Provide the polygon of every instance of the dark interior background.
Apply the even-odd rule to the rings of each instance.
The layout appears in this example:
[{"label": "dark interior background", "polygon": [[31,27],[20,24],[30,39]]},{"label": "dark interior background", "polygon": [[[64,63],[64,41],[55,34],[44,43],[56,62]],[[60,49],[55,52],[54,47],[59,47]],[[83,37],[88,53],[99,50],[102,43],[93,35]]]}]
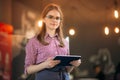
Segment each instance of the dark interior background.
[{"label": "dark interior background", "polygon": [[[115,7],[114,2],[116,0],[0,0],[0,21],[5,23],[12,24],[14,28],[13,39],[13,59],[12,64],[13,76],[13,80],[15,80],[23,74],[24,66],[24,59],[25,53],[24,48],[26,43],[25,39],[25,35],[28,30],[31,30],[36,28],[36,22],[44,6],[51,2],[56,3],[60,5],[64,14],[64,25],[63,30],[64,28],[65,37],[68,36],[70,37],[70,50],[71,54],[76,55],[81,55],[82,59],[82,63],[79,67],[80,73],[79,71],[79,75],[82,77],[93,77],[92,70],[92,66],[97,63],[95,62],[96,58],[99,54],[103,54],[96,60],[98,60],[100,64],[108,64],[116,66],[120,61],[119,56],[120,58],[120,33],[115,35],[114,31],[114,27],[117,26],[120,28],[120,18],[116,19],[115,19],[113,15],[113,11]],[[110,33],[107,37],[104,33],[104,28],[107,24],[110,29]],[[68,32],[70,28],[74,28],[76,32],[74,36],[69,36]],[[120,9],[120,0],[117,0],[118,5],[117,6],[119,11]]]}]

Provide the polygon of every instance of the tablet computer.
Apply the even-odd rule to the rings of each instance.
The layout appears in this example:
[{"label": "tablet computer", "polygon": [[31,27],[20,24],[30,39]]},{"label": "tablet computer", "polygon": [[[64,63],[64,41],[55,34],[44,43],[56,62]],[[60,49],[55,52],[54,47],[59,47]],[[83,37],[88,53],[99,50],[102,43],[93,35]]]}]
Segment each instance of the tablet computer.
[{"label": "tablet computer", "polygon": [[54,60],[60,60],[61,62],[56,66],[72,66],[70,63],[71,61],[81,59],[81,56],[73,55],[59,55],[55,57]]}]

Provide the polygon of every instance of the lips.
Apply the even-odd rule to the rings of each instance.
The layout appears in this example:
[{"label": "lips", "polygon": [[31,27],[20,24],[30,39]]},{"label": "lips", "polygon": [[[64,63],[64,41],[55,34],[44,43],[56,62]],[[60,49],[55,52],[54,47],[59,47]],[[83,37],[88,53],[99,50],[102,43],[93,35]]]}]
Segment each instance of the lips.
[{"label": "lips", "polygon": [[57,24],[56,24],[52,24],[50,25],[57,26]]}]

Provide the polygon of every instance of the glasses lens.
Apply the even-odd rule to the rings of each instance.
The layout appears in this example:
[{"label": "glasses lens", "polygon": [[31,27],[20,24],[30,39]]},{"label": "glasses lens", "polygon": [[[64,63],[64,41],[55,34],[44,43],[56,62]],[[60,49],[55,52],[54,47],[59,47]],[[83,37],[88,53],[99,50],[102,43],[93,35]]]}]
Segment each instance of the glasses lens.
[{"label": "glasses lens", "polygon": [[47,15],[49,16],[45,16],[49,19],[53,19],[55,17],[51,15]]},{"label": "glasses lens", "polygon": [[56,17],[56,20],[61,20],[61,18],[60,17]]},{"label": "glasses lens", "polygon": [[55,17],[51,15],[49,15],[45,17],[49,18],[47,19],[52,19],[61,20],[61,18],[59,17]]}]

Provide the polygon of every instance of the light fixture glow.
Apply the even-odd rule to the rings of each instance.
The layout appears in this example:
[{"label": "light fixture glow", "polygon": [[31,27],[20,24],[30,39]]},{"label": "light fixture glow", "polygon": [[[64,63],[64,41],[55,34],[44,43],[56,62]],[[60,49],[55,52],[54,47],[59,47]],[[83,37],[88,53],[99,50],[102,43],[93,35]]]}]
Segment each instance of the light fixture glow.
[{"label": "light fixture glow", "polygon": [[70,29],[69,32],[70,35],[74,35],[75,34],[75,30],[74,29]]},{"label": "light fixture glow", "polygon": [[104,29],[105,35],[109,35],[109,28],[106,26]]},{"label": "light fixture glow", "polygon": [[42,27],[42,20],[39,20],[38,23],[38,27]]},{"label": "light fixture glow", "polygon": [[114,10],[114,16],[117,20],[119,17],[119,15],[118,10]]},{"label": "light fixture glow", "polygon": [[115,33],[119,33],[119,28],[118,27],[114,27],[116,28],[114,29]]}]

